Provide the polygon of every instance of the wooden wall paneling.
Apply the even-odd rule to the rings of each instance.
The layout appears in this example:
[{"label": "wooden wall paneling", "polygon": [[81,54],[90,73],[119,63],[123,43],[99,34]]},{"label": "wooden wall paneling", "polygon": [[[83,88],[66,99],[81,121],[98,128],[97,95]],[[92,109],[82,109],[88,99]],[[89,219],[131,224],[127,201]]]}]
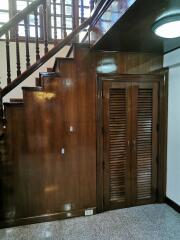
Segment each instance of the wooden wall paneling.
[{"label": "wooden wall paneling", "polygon": [[96,100],[95,72],[93,68],[94,64],[93,61],[92,56],[89,52],[89,49],[85,44],[82,48],[77,46],[75,50],[76,68],[76,81],[77,85],[76,90],[77,105],[78,123],[79,127],[78,138],[79,166],[80,176],[79,180],[80,188],[80,201],[83,208],[91,207],[96,206],[96,119],[95,102]]},{"label": "wooden wall paneling", "polygon": [[[124,74],[145,74],[154,71],[154,70],[162,68],[163,64],[163,59],[161,54],[145,53],[139,53],[119,52],[112,52],[100,51],[98,52],[93,52],[94,54],[93,56],[95,60],[96,58],[96,63],[97,67],[100,66],[107,64],[107,62],[113,64],[111,65],[117,69],[112,72],[108,72],[111,74],[115,73]],[[104,72],[97,72],[100,74],[106,73]]]},{"label": "wooden wall paneling", "polygon": [[[37,215],[57,213],[78,209],[78,186],[78,182],[75,174],[78,174],[78,164],[69,157],[69,149],[66,129],[65,114],[66,105],[65,100],[66,86],[63,85],[60,78],[55,78],[54,83],[52,80],[52,85],[50,89],[43,92],[36,92],[31,96],[31,100],[33,99],[34,104],[33,109],[37,109],[41,126],[39,131],[38,125],[34,126],[37,135],[35,136],[39,138],[39,145],[37,148],[37,160],[33,163],[31,162],[32,171],[36,172],[36,169],[41,172],[41,177],[36,174],[37,180],[40,184],[36,184],[35,191],[38,189],[39,193],[35,205],[30,207],[30,209],[34,209]],[[27,106],[27,113],[31,112]],[[62,149],[64,149],[64,154],[62,153]],[[31,118],[28,116],[27,121]],[[33,181],[31,177],[29,181]],[[54,86],[54,92],[52,87],[52,86]]]},{"label": "wooden wall paneling", "polygon": [[[97,67],[105,64],[106,59],[112,59],[117,67],[116,72],[121,73],[135,69],[132,71],[149,71],[162,64],[157,54],[157,62],[154,55],[149,54],[147,58],[147,65],[143,65],[144,58],[134,58],[134,64],[127,66],[131,58],[131,54],[125,53],[113,53],[89,52],[89,48],[85,47],[80,47],[76,46],[75,61],[70,60],[62,62],[59,70],[62,77],[57,76],[53,79],[43,78],[44,85],[44,91],[40,88],[36,88],[24,89],[24,98],[25,102],[24,119],[25,117],[23,136],[16,138],[18,144],[27,145],[22,149],[23,156],[18,157],[20,163],[18,171],[20,175],[19,179],[26,179],[21,181],[23,192],[23,196],[17,195],[17,199],[21,198],[24,202],[24,206],[29,206],[20,209],[20,200],[17,204],[17,209],[16,222],[22,223],[28,221],[26,217],[32,217],[35,222],[43,219],[43,214],[46,214],[48,220],[52,218],[49,216],[66,217],[69,205],[72,210],[71,217],[83,213],[83,208],[96,207],[96,196],[97,200],[98,211],[102,211],[102,199],[99,198],[103,189],[99,190],[101,184],[99,175],[97,178],[97,190],[96,187],[96,167],[98,172],[102,167],[102,160],[99,164],[100,154],[98,149],[96,153],[96,127],[101,124],[101,120],[96,119],[96,110],[99,106],[101,92],[98,92],[99,99],[96,103],[96,75]],[[65,154],[61,157],[60,150],[63,146],[65,149]],[[11,191],[6,194],[7,199],[11,199]],[[97,138],[100,146],[102,139]],[[74,128],[70,134],[70,126]],[[15,203],[10,203],[12,209]],[[15,152],[13,156],[16,156],[16,149],[13,148]],[[71,187],[74,191],[68,191]],[[18,121],[16,118],[13,125]],[[96,165],[96,154],[98,161]],[[159,186],[164,184],[159,182]],[[62,170],[69,169],[69,171]],[[23,170],[24,167],[27,171]],[[70,205],[64,204],[70,203]]]},{"label": "wooden wall paneling", "polygon": [[159,112],[159,117],[160,115],[159,122],[159,145],[158,164],[158,183],[157,181],[158,187],[157,192],[158,198],[158,202],[163,202],[165,201],[166,193],[166,189],[167,169],[167,129],[168,123],[167,125],[168,119],[168,69],[163,69],[157,73],[157,74],[161,76],[162,80],[160,83],[160,87],[159,104],[160,105]]},{"label": "wooden wall paneling", "polygon": [[26,147],[26,142],[24,122],[24,103],[10,103],[5,105],[5,114],[7,122],[7,126],[6,133],[7,138],[6,140],[8,152],[8,157],[6,165],[7,171],[7,182],[10,188],[9,193],[5,196],[8,196],[7,202],[10,201],[9,207],[10,207],[6,213],[5,219],[14,221],[17,218],[27,216],[28,207],[27,202],[27,197],[26,193],[27,187],[27,172],[28,170],[25,159]]}]

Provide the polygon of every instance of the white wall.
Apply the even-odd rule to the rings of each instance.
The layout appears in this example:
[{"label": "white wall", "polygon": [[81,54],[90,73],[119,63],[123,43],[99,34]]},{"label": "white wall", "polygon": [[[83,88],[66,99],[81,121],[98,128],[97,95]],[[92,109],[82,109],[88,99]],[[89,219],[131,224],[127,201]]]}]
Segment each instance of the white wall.
[{"label": "white wall", "polygon": [[168,114],[168,135],[167,168],[167,191],[166,193],[168,198],[169,198],[175,202],[180,206],[180,49],[172,52],[164,56],[164,67],[170,67],[169,72],[169,79]]},{"label": "white wall", "polygon": [[[36,71],[22,83],[8,94],[4,97],[3,102],[8,102],[10,98],[22,98],[22,92],[21,88],[24,86],[35,86],[35,78],[39,76],[39,72],[45,72],[47,71],[47,67],[52,68],[54,64],[56,56],[57,57],[65,57],[69,49],[69,46],[66,46]],[[5,42],[0,41],[0,87],[3,88],[8,85],[7,84],[7,76],[6,55],[6,47]],[[11,42],[10,45],[11,72],[12,80],[16,78],[16,51],[16,47],[14,42]],[[20,53],[21,59],[20,57],[21,65],[21,70],[22,72],[26,70],[26,54],[25,45],[24,43],[20,43]],[[35,43],[30,43],[29,47],[30,47],[31,64],[35,63],[36,59]],[[44,46],[43,44],[40,44],[40,55],[43,56]],[[54,46],[52,45],[48,48],[50,49]]]}]

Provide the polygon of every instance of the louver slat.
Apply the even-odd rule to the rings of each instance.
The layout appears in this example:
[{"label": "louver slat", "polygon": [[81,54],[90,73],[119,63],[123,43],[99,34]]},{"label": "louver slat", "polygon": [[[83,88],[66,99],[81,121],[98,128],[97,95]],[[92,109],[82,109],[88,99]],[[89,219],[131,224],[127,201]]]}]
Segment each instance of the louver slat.
[{"label": "louver slat", "polygon": [[126,200],[125,177],[126,161],[127,157],[126,142],[126,89],[110,89],[109,94],[109,141],[110,139],[109,146],[109,154],[110,160],[109,158],[110,181],[110,201],[116,201],[123,202]]},{"label": "louver slat", "polygon": [[142,200],[150,200],[152,197],[152,164],[153,158],[152,154],[153,150],[152,144],[152,139],[153,117],[153,88],[146,89],[140,88],[138,90],[137,117],[137,134],[136,138],[137,146],[136,152],[137,156],[137,201]]}]

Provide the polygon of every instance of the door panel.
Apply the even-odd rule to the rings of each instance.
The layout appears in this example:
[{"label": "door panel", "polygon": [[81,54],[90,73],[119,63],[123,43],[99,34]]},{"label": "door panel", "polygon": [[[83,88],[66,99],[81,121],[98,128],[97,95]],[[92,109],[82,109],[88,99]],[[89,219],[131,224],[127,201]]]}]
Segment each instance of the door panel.
[{"label": "door panel", "polygon": [[104,201],[106,209],[127,206],[129,197],[129,180],[130,178],[128,170],[129,170],[129,131],[128,125],[129,117],[128,112],[129,104],[128,97],[130,89],[130,84],[126,83],[113,83],[105,82],[103,87],[104,121],[104,167],[105,165],[104,174],[104,192],[105,196]]},{"label": "door panel", "polygon": [[136,203],[146,203],[155,201],[156,189],[157,164],[156,160],[157,156],[157,124],[158,118],[157,120],[158,114],[158,83],[147,84],[142,82],[139,86],[137,94],[138,96],[137,107],[136,136],[136,140],[134,137],[136,144],[136,162],[137,186]]},{"label": "door panel", "polygon": [[105,210],[141,204],[152,203],[156,200],[157,170],[157,141],[158,135],[157,131],[158,115],[158,82],[129,81],[125,82],[111,81],[103,81],[103,122],[104,126],[103,147],[104,175],[104,208]]}]

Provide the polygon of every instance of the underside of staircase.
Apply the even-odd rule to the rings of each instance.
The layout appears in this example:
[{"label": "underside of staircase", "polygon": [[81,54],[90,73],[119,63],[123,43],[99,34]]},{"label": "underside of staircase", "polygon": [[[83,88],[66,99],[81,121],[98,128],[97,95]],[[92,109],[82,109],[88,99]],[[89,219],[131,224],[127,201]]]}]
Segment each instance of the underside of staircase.
[{"label": "underside of staircase", "polygon": [[[16,219],[16,223],[29,222],[29,218],[33,218],[35,222],[46,217],[42,215],[48,214],[49,218],[61,218],[68,217],[68,213],[72,216],[76,216],[84,214],[84,208],[91,208],[95,211],[96,201],[95,197],[90,190],[91,186],[95,186],[95,176],[92,176],[92,170],[89,176],[83,175],[89,171],[93,166],[90,159],[94,157],[94,152],[89,150],[93,147],[94,142],[91,136],[95,137],[95,121],[94,104],[95,86],[91,79],[94,78],[95,71],[90,71],[89,67],[92,67],[92,61],[89,55],[89,47],[84,45],[76,45],[75,49],[74,58],[58,58],[56,59],[54,72],[41,73],[40,78],[36,80],[37,87],[23,87],[23,99],[13,99],[8,103],[4,103],[5,119],[6,124],[5,133],[5,139],[6,149],[11,150],[6,153],[7,162],[8,166],[4,166],[4,171],[2,175],[4,190],[9,191],[9,197],[1,204],[7,209],[4,209],[8,216],[1,215],[1,220],[6,218],[8,224],[13,224],[12,219]],[[86,156],[86,165],[81,150],[89,152],[89,156]],[[86,108],[89,108],[89,115],[85,117]],[[90,73],[89,81],[85,80]],[[66,212],[66,206],[70,212]],[[76,157],[79,156],[78,163]],[[85,92],[81,89],[87,89]],[[63,182],[65,178],[67,182]],[[39,185],[40,181],[43,185]],[[73,192],[68,190],[73,189]],[[71,173],[70,177],[67,176]]]}]

